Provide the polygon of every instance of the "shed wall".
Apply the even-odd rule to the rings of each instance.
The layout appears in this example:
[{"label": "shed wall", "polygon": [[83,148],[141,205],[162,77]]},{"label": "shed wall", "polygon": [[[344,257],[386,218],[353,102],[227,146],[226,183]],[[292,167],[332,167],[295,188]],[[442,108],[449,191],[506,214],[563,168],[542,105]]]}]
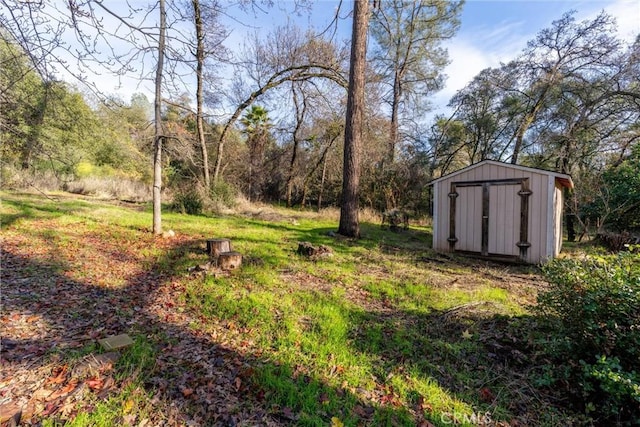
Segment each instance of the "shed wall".
[{"label": "shed wall", "polygon": [[[552,255],[547,253],[547,239],[549,234],[556,240],[557,220],[548,216],[549,205],[558,194],[549,195],[550,180],[554,177],[541,173],[531,172],[494,164],[485,164],[443,179],[435,183],[434,200],[436,214],[434,218],[434,248],[443,251],[449,251],[449,228],[450,200],[448,195],[451,190],[451,184],[467,181],[483,181],[528,178],[529,188],[532,192],[529,198],[528,229],[528,242],[532,245],[528,248],[526,262],[536,263]],[[507,255],[516,255],[520,252],[516,244],[520,239],[520,198],[517,194],[521,187],[512,185],[491,185],[489,192],[489,252]],[[458,195],[456,202],[456,249],[477,251],[479,234],[481,229],[482,209],[476,205],[481,202],[481,187],[457,187]],[[554,241],[553,247],[558,249],[558,242]],[[468,197],[472,198],[468,201],[463,201]],[[557,187],[552,184],[551,188]]]}]

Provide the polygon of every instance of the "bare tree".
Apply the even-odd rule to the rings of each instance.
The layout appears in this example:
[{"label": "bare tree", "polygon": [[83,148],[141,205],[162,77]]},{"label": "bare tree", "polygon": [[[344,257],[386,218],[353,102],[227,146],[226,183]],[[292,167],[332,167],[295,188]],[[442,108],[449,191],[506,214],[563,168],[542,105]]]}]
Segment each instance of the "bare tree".
[{"label": "bare tree", "polygon": [[[213,182],[217,181],[220,177],[224,154],[225,139],[235,123],[240,117],[243,111],[257,100],[271,92],[285,83],[294,82],[310,82],[329,81],[341,87],[347,88],[347,82],[343,75],[340,65],[340,54],[331,43],[321,40],[317,40],[313,34],[302,35],[297,28],[284,27],[276,29],[272,38],[268,38],[265,42],[258,40],[254,40],[245,59],[242,63],[243,69],[236,75],[246,78],[243,72],[248,73],[248,79],[254,87],[251,93],[244,95],[237,101],[238,105],[224,126],[218,140],[217,154],[213,174]],[[239,83],[243,90],[245,85]]]},{"label": "bare tree", "polygon": [[192,0],[192,4],[194,16],[194,21],[196,33],[196,77],[197,81],[196,96],[196,136],[201,149],[203,165],[202,168],[205,187],[209,190],[210,184],[208,154],[206,145],[204,132],[203,93],[203,73],[205,58],[205,45],[204,47],[205,36],[200,5],[200,0]]},{"label": "bare tree", "polygon": [[619,41],[614,37],[615,23],[612,17],[603,12],[594,19],[576,23],[573,11],[564,15],[560,20],[554,21],[552,27],[541,31],[534,41],[530,41],[527,48],[517,62],[518,66],[516,71],[521,78],[521,85],[513,91],[521,103],[522,112],[519,124],[513,136],[513,147],[511,163],[516,164],[519,156],[524,147],[525,134],[536,120],[538,116],[545,108],[547,102],[562,83],[574,78],[579,78],[600,74],[602,69],[610,67],[620,46]]}]

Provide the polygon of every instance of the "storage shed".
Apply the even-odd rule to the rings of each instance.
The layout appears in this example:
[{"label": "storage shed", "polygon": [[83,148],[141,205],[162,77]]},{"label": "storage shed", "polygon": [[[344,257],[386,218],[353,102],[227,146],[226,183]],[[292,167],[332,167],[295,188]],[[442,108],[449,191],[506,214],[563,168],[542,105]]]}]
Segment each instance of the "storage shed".
[{"label": "storage shed", "polygon": [[437,179],[433,181],[433,248],[439,251],[468,253],[480,256],[530,263],[542,263],[558,254],[561,250],[562,236],[563,187],[574,188],[570,175],[489,160],[485,160]]}]

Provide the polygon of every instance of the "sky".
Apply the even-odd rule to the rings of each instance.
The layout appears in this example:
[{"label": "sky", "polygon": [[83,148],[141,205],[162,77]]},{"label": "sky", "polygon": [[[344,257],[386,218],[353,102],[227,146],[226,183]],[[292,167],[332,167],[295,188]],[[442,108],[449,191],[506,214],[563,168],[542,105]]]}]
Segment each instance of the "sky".
[{"label": "sky", "polygon": [[575,9],[577,20],[592,19],[603,9],[616,18],[620,37],[631,43],[640,32],[640,1],[621,0],[607,1],[590,0],[582,1],[493,1],[467,0],[461,17],[461,26],[456,37],[446,43],[452,61],[445,71],[448,76],[447,87],[435,96],[434,104],[442,108],[455,93],[462,88],[480,71],[489,67],[495,67],[514,58],[525,48],[528,41],[533,39],[540,30],[550,27],[553,21],[558,20],[564,13]]},{"label": "sky", "polygon": [[[434,107],[433,116],[437,113],[445,114],[450,111],[446,106],[452,96],[469,82],[482,70],[489,67],[496,67],[515,58],[526,46],[527,42],[533,39],[540,30],[550,27],[553,21],[560,19],[564,13],[575,9],[577,20],[592,19],[604,9],[616,18],[620,37],[630,43],[640,32],[640,1],[632,0],[467,0],[463,9],[460,28],[456,36],[444,44],[449,53],[450,63],[445,72],[448,77],[445,88],[433,96],[432,103]],[[244,15],[242,19],[251,23],[249,27],[234,30],[228,40],[229,44],[232,48],[239,48],[243,40],[243,31],[258,31],[265,34],[275,26],[284,24],[289,20],[303,27],[310,25],[324,29],[331,20],[338,2],[330,0],[322,0],[315,3],[310,16],[297,16],[291,12],[291,1],[278,3],[264,13]],[[340,34],[345,40],[350,38],[351,20],[348,14],[351,8],[351,2],[344,0],[342,16],[346,18],[341,24]]]},{"label": "sky", "polygon": [[[456,36],[445,43],[451,61],[445,72],[448,77],[445,88],[433,96],[431,101],[434,106],[433,114],[448,112],[446,105],[453,95],[482,70],[488,67],[495,67],[516,57],[526,45],[541,30],[548,27],[565,13],[571,10],[577,10],[577,20],[591,19],[604,9],[617,19],[620,36],[630,43],[640,32],[640,0],[631,0],[467,0],[463,9],[460,28]],[[238,51],[249,33],[257,32],[265,35],[276,26],[291,22],[303,28],[312,26],[318,29],[325,29],[332,19],[338,4],[338,0],[320,0],[314,2],[310,13],[292,14],[293,1],[274,1],[273,7],[247,12],[231,6],[224,23],[232,31],[225,44],[233,51]],[[125,101],[135,92],[144,92],[152,99],[152,83],[123,79],[119,83],[116,78],[104,74],[96,78],[97,83],[105,92],[118,93]],[[351,30],[351,18],[349,14],[352,4],[350,0],[343,0],[338,39],[349,40]],[[126,4],[125,0],[110,0],[107,4],[115,9]],[[133,5],[146,3],[139,0],[132,0]],[[228,5],[233,4],[228,0],[220,0]],[[147,64],[147,68],[153,69],[153,65]]]}]

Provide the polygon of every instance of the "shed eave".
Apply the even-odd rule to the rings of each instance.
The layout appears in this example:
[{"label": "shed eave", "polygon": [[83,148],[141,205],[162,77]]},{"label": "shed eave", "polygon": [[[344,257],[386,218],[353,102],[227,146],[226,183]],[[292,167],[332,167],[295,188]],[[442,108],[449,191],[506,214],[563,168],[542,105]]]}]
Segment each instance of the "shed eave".
[{"label": "shed eave", "polygon": [[548,175],[553,177],[561,186],[572,189],[574,186],[572,179],[569,175],[543,169],[534,168],[520,165],[491,160],[483,160],[483,161],[473,164],[438,178],[428,183],[427,185],[434,185],[439,182],[482,166],[483,165],[488,164],[505,167],[530,172]]}]

